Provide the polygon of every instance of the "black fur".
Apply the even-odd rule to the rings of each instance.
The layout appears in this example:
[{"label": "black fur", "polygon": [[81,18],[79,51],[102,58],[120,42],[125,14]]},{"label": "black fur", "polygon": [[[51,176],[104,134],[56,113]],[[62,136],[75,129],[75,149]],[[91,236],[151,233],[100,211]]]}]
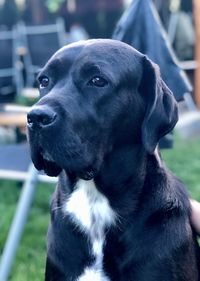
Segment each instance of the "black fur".
[{"label": "black fur", "polygon": [[[120,218],[120,222],[115,226],[108,228],[106,232],[106,242],[104,246],[104,270],[111,281],[196,281],[200,279],[197,243],[190,225],[190,205],[184,185],[158,160],[154,152],[160,138],[173,129],[177,121],[177,108],[176,103],[170,91],[160,77],[158,68],[146,57],[131,47],[121,42],[110,40],[92,40],[70,45],[57,52],[48,62],[39,75],[39,82],[43,85],[40,91],[41,98],[28,116],[28,130],[32,159],[37,169],[43,170],[51,176],[59,176],[59,183],[54,195],[51,207],[51,222],[48,233],[48,249],[46,271],[46,281],[75,281],[82,273],[85,267],[91,265],[94,259],[90,251],[90,245],[87,237],[76,228],[68,217],[63,215],[61,207],[73,189],[78,177],[87,180],[93,178],[99,191],[107,197],[113,209]],[[50,80],[45,85],[44,76]],[[94,78],[101,77],[100,81]]]}]

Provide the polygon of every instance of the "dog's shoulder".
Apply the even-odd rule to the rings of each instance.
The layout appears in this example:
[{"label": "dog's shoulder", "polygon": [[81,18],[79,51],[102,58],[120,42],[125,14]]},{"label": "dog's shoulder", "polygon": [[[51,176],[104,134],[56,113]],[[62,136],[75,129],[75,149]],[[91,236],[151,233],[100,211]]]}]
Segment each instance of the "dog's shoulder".
[{"label": "dog's shoulder", "polygon": [[[122,263],[121,258],[126,268],[127,275],[137,264],[136,261],[146,261],[149,267],[138,269],[141,276],[149,276],[157,267],[164,268],[160,272],[160,280],[170,280],[171,276],[171,271],[165,269],[170,268],[169,264],[175,264],[175,260],[181,260],[184,255],[184,267],[191,262],[195,264],[194,256],[191,254],[194,250],[195,246],[192,241],[193,233],[189,222],[190,210],[190,205],[186,189],[183,183],[164,167],[152,170],[147,178],[139,201],[138,202],[138,207],[125,223],[124,228],[122,219],[121,229],[112,229],[108,235],[108,239],[110,243],[106,245],[106,252],[110,253],[120,261],[119,267]],[[116,240],[117,232],[120,232],[120,242]],[[188,269],[188,281],[192,274],[192,270]],[[126,280],[131,280],[132,276],[130,272],[130,277]]]},{"label": "dog's shoulder", "polygon": [[153,166],[148,167],[149,171],[147,175],[146,180],[144,186],[144,197],[146,198],[149,205],[152,210],[152,213],[150,210],[149,214],[152,214],[152,220],[154,216],[159,223],[159,217],[162,221],[162,219],[177,218],[181,217],[187,219],[190,215],[190,205],[188,193],[187,188],[183,182],[178,178],[166,167],[163,162],[162,165],[157,167]]}]

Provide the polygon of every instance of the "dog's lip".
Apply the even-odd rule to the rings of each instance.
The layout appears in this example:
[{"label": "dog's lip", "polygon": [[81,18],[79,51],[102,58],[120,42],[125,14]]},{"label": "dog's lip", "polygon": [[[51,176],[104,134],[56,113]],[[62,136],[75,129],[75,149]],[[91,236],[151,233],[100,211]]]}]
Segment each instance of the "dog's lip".
[{"label": "dog's lip", "polygon": [[54,161],[53,158],[50,153],[49,154],[46,150],[42,150],[41,148],[40,152],[41,156],[42,156],[43,160],[50,162],[54,162],[52,163],[56,162]]},{"label": "dog's lip", "polygon": [[[78,177],[83,179],[86,180],[92,180],[90,179],[94,178],[95,172],[91,167],[87,167],[80,171],[74,171],[77,175]],[[44,167],[50,165],[54,166],[59,167],[61,168],[53,159],[51,155],[46,151],[44,153],[44,150],[41,154],[43,159],[43,163]],[[69,171],[67,172],[71,172],[71,170],[69,170],[65,167],[62,168],[67,170]]]},{"label": "dog's lip", "polygon": [[34,152],[33,162],[37,170],[43,170],[48,176],[52,176],[54,177],[59,175],[62,170],[62,168],[58,165],[57,164],[53,159],[49,153],[44,151],[42,148],[40,148],[35,152]]},{"label": "dog's lip", "polygon": [[[84,162],[84,158],[77,158],[77,155],[72,153],[70,156],[67,152],[63,153],[63,155],[59,155],[52,151],[50,151],[50,147],[47,147],[40,142],[36,146],[32,145],[32,151],[31,153],[33,162],[35,166],[38,170],[43,170],[46,174],[51,176],[55,176],[59,175],[59,171],[65,170],[67,172],[75,174],[78,178],[81,178],[85,180],[89,180],[95,177],[97,170],[94,166],[90,161]],[[54,174],[53,168],[55,168],[55,172]]]},{"label": "dog's lip", "polygon": [[59,175],[62,170],[63,169],[54,162],[48,161],[44,159],[43,160],[43,169],[45,173],[49,176],[56,177]]}]

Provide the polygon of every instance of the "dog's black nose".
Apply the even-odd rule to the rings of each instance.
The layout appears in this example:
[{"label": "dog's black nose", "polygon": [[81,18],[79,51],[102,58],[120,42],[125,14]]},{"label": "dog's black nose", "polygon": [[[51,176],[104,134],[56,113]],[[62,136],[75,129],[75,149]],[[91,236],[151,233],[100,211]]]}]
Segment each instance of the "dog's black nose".
[{"label": "dog's black nose", "polygon": [[27,118],[27,122],[29,127],[44,127],[50,125],[55,121],[57,114],[50,108],[46,106],[39,106],[34,108],[28,113]]}]

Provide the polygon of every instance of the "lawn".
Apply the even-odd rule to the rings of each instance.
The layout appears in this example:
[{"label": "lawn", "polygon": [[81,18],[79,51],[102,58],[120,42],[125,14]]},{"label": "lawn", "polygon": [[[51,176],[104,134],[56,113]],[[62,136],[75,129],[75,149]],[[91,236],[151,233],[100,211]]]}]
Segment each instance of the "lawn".
[{"label": "lawn", "polygon": [[[10,280],[15,281],[40,281],[44,279],[45,256],[46,242],[46,234],[49,218],[49,203],[54,186],[45,184],[41,184],[37,186],[37,187],[33,205],[31,209],[22,239],[19,247],[17,253]],[[13,215],[18,197],[20,193],[20,186],[12,182],[10,183],[4,181],[0,181],[0,212],[1,216],[0,223],[0,249],[2,252],[2,247],[5,240],[9,225]]]},{"label": "lawn", "polygon": [[[53,186],[47,185],[39,185],[37,188],[33,205],[31,209],[22,239],[18,249],[10,280],[13,281],[43,281],[45,261],[45,244],[46,232],[49,219],[48,209],[49,211],[49,201],[54,188]],[[200,200],[200,140],[198,139],[188,141],[184,141],[177,137],[176,137],[174,149],[162,151],[162,155],[170,169],[188,185],[188,189],[192,197]],[[0,250],[1,252],[5,241],[10,221],[11,221],[15,208],[16,202],[20,193],[20,188],[19,184],[9,183],[5,181],[0,181],[0,212],[1,216],[0,223]]]},{"label": "lawn", "polygon": [[163,158],[167,164],[167,165],[175,174],[177,176],[187,185],[190,196],[194,197],[195,199],[200,200],[200,139],[196,139],[187,141],[182,140],[178,137],[176,137],[173,149],[167,150],[163,150],[162,153]]}]

